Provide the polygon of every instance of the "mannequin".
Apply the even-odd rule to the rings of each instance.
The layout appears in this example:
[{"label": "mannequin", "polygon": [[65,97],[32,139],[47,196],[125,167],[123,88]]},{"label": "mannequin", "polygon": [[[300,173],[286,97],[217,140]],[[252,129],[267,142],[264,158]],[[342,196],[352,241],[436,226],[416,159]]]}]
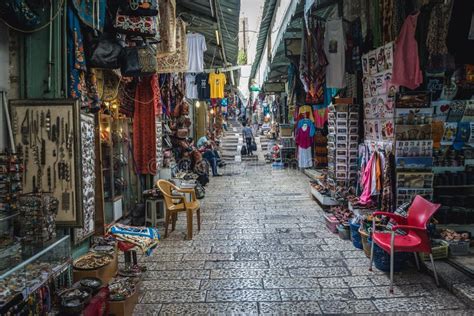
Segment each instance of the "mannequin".
[{"label": "mannequin", "polygon": [[296,133],[296,143],[298,147],[298,165],[300,169],[309,168],[313,166],[311,150],[311,146],[313,142],[313,138],[315,133],[315,129],[314,124],[310,119],[306,118],[302,119],[298,122],[298,127]]}]

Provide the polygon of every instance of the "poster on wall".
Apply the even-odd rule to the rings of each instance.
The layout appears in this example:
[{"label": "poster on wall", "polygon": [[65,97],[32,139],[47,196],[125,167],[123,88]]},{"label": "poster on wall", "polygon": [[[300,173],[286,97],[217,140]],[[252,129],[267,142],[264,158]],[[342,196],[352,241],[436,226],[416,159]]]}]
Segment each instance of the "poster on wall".
[{"label": "poster on wall", "polygon": [[82,228],[74,228],[73,240],[76,245],[93,234],[95,230],[95,215],[96,211],[95,206],[95,190],[96,186],[95,163],[96,159],[95,152],[95,125],[94,116],[85,114],[81,114],[81,120],[80,124],[81,128],[81,146],[82,192],[83,226]]},{"label": "poster on wall", "polygon": [[81,134],[80,119],[80,112],[78,103],[73,100],[10,100],[10,109],[13,134],[18,153],[22,156],[24,162],[23,183],[23,193],[33,192],[37,193],[46,192],[51,193],[59,202],[56,222],[58,226],[83,227],[82,207],[81,150],[81,137],[74,137]]}]

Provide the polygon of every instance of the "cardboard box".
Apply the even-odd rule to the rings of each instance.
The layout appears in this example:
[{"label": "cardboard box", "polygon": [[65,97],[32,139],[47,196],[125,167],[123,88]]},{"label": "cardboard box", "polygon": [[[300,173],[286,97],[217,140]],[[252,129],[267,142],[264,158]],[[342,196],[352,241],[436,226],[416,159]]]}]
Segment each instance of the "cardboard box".
[{"label": "cardboard box", "polygon": [[110,305],[109,315],[122,316],[127,316],[132,315],[136,304],[138,303],[139,297],[139,292],[138,287],[134,294],[127,298],[126,300],[122,301],[109,301]]}]

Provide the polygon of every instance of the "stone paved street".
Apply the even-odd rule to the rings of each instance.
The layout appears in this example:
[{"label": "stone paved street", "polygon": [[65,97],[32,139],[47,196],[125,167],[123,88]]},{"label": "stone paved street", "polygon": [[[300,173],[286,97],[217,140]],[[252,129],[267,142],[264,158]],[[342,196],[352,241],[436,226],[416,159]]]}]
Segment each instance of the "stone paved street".
[{"label": "stone paved street", "polygon": [[192,241],[184,241],[185,223],[184,217],[179,219],[177,229],[169,238],[165,239],[151,257],[143,258],[148,267],[143,285],[143,294],[135,310],[135,315],[176,314],[252,314],[327,313],[331,314],[354,313],[420,312],[441,311],[457,315],[464,311],[466,306],[446,290],[437,287],[430,276],[410,270],[395,276],[395,293],[390,295],[388,291],[389,275],[376,270],[368,272],[368,260],[362,251],[355,249],[349,241],[344,241],[327,230],[321,217],[322,211],[309,195],[308,178],[298,171],[273,171],[267,166],[255,163],[229,165],[225,170],[223,177],[213,178],[207,189],[206,197],[202,202],[202,226],[200,234],[196,232]]}]

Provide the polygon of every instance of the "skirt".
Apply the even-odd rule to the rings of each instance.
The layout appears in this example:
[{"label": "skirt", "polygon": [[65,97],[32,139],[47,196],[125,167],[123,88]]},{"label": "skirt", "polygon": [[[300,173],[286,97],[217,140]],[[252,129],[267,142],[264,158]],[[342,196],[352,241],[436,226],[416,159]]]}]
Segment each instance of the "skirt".
[{"label": "skirt", "polygon": [[306,148],[306,149],[299,147],[298,148],[298,164],[299,168],[309,168],[313,166],[311,150],[311,147]]}]

